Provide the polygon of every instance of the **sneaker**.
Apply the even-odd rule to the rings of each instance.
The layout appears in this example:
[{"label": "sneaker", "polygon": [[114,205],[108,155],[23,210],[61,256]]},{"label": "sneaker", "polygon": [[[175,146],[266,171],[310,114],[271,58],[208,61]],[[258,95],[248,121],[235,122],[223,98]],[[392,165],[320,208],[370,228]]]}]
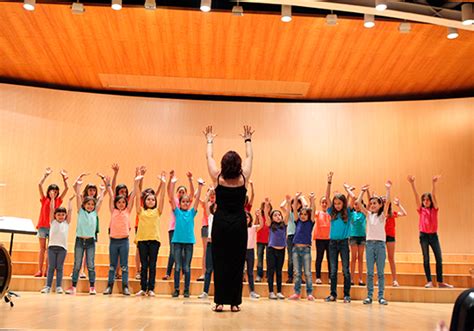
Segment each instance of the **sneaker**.
[{"label": "sneaker", "polygon": [[38,271],[32,276],[37,277],[42,277],[42,271]]},{"label": "sneaker", "polygon": [[277,298],[283,300],[281,299],[285,299],[285,296],[280,292],[277,293]]},{"label": "sneaker", "polygon": [[291,278],[287,278],[289,279],[285,282],[288,284],[292,284],[293,282],[293,278],[289,277]]},{"label": "sneaker", "polygon": [[57,287],[56,290],[56,294],[63,294],[64,292],[63,288],[61,287]]},{"label": "sneaker", "polygon": [[366,285],[363,281],[359,281],[358,285],[361,286],[365,286]]},{"label": "sneaker", "polygon": [[195,280],[197,281],[204,281],[205,278],[204,275],[202,275]]},{"label": "sneaker", "polygon": [[372,298],[367,297],[367,298],[363,300],[363,304],[365,305],[370,304],[372,304]]},{"label": "sneaker", "polygon": [[438,283],[438,287],[441,288],[453,288],[453,285],[447,284],[449,283],[442,282],[440,283]]},{"label": "sneaker", "polygon": [[380,298],[378,301],[380,305],[388,305],[387,299],[386,301],[384,298]]},{"label": "sneaker", "polygon": [[141,290],[134,295],[136,296],[146,296],[146,292],[142,290]]},{"label": "sneaker", "polygon": [[310,301],[314,301],[315,300],[314,296],[310,294],[310,295],[307,296],[307,300]]},{"label": "sneaker", "polygon": [[400,287],[399,283],[397,282],[399,281],[394,280],[392,284],[393,287]]},{"label": "sneaker", "polygon": [[274,292],[270,292],[269,297],[269,299],[276,300],[278,299]]},{"label": "sneaker", "polygon": [[155,297],[155,294],[153,290],[149,290],[147,294],[149,297]]},{"label": "sneaker", "polygon": [[141,278],[141,277],[140,273],[136,273],[135,278],[136,280],[140,280]]},{"label": "sneaker", "polygon": [[257,276],[255,280],[256,283],[258,283],[262,282],[262,278],[258,276]]},{"label": "sneaker", "polygon": [[183,294],[184,298],[189,298],[190,296],[189,290],[185,290]]},{"label": "sneaker", "polygon": [[300,295],[295,293],[293,294],[287,299],[292,300],[298,300],[300,299]]},{"label": "sneaker", "polygon": [[111,295],[112,293],[112,288],[109,286],[107,286],[107,287],[103,292],[104,295]]},{"label": "sneaker", "polygon": [[318,278],[317,278],[315,282],[317,284],[322,284],[322,280]]},{"label": "sneaker", "polygon": [[198,298],[199,299],[208,299],[208,294],[205,292],[201,292],[203,293],[199,295]]},{"label": "sneaker", "polygon": [[179,290],[176,290],[176,288],[172,294],[172,297],[175,298],[179,297]]},{"label": "sneaker", "polygon": [[250,298],[255,299],[259,299],[260,297],[260,295],[253,291],[250,293]]},{"label": "sneaker", "polygon": [[424,287],[427,288],[433,288],[434,287],[432,282],[427,282],[429,283],[426,283]]},{"label": "sneaker", "polygon": [[327,297],[324,299],[326,302],[334,302],[336,301],[336,297],[335,297],[331,295]]},{"label": "sneaker", "polygon": [[168,275],[164,275],[166,276],[162,277],[162,280],[169,280],[170,278],[170,276]]},{"label": "sneaker", "polygon": [[83,272],[80,273],[80,278],[82,279],[86,279],[87,278],[85,273]]},{"label": "sneaker", "polygon": [[354,282],[351,281],[351,286],[354,286],[355,285]]},{"label": "sneaker", "polygon": [[123,287],[122,294],[125,296],[130,296],[131,294],[128,287]]},{"label": "sneaker", "polygon": [[244,275],[243,279],[243,283],[246,283],[247,281],[246,277]]},{"label": "sneaker", "polygon": [[72,295],[76,295],[76,287],[73,286],[71,287],[65,291],[65,294]]},{"label": "sneaker", "polygon": [[349,296],[345,296],[344,299],[344,303],[350,303],[351,301],[351,297]]},{"label": "sneaker", "polygon": [[45,294],[49,294],[51,291],[51,287],[45,286],[40,292],[40,293]]},{"label": "sneaker", "polygon": [[89,295],[96,295],[97,293],[95,287],[90,287],[89,291]]},{"label": "sneaker", "polygon": [[306,280],[304,279],[303,278],[301,282],[303,283],[301,284],[306,284]]}]

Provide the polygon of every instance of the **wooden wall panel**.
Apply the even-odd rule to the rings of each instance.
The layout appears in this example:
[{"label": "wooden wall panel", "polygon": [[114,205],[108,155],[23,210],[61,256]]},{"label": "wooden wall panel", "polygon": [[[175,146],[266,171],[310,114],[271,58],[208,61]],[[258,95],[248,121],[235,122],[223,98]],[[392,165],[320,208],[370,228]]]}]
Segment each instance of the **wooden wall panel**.
[{"label": "wooden wall panel", "polygon": [[[37,184],[45,167],[50,166],[56,171],[46,183],[60,182],[59,167],[69,170],[71,183],[81,171],[110,173],[111,162],[120,162],[119,181],[131,185],[135,166],[143,163],[149,168],[144,185],[156,185],[156,176],[162,170],[176,169],[180,182],[185,182],[185,172],[190,169],[196,176],[208,177],[205,159],[205,141],[201,133],[206,124],[213,124],[218,135],[215,144],[217,160],[228,148],[244,153],[244,145],[238,135],[243,124],[251,124],[256,130],[254,139],[255,159],[253,178],[256,189],[256,203],[269,195],[276,206],[286,193],[314,191],[319,197],[325,192],[326,172],[335,171],[333,190],[341,190],[344,180],[359,186],[369,182],[376,191],[382,193],[384,180],[392,178],[394,196],[399,196],[410,216],[396,222],[398,251],[419,252],[417,219],[414,200],[405,176],[409,173],[416,175],[420,193],[429,190],[431,175],[439,173],[443,176],[439,185],[440,222],[439,231],[443,251],[450,253],[473,253],[474,216],[472,210],[474,187],[473,165],[474,145],[474,98],[409,102],[308,104],[237,103],[139,98],[79,93],[5,85],[0,85],[0,184],[0,214],[31,218],[36,222],[39,211]],[[101,243],[107,243],[106,235],[109,213],[105,204],[101,214]],[[161,228],[165,239],[170,209],[167,204]],[[35,241],[35,237],[21,237],[20,240]],[[200,227],[198,214],[196,225],[196,235]],[[71,229],[70,238],[75,236]]]}]

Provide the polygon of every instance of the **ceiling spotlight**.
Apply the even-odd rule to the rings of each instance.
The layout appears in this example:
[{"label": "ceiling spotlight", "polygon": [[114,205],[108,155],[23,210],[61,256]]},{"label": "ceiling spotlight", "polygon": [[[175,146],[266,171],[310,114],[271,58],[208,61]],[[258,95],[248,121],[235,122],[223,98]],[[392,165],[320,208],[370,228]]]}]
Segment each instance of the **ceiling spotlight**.
[{"label": "ceiling spotlight", "polygon": [[474,24],[474,19],[473,4],[471,3],[463,3],[461,7],[462,24],[467,26],[470,25]]},{"label": "ceiling spotlight", "polygon": [[24,0],[23,8],[26,10],[31,11],[35,10],[36,0]]},{"label": "ceiling spotlight", "polygon": [[398,29],[400,33],[409,33],[411,30],[411,24],[408,22],[401,22]]},{"label": "ceiling spotlight", "polygon": [[326,24],[329,26],[333,26],[337,25],[337,15],[335,14],[328,14],[326,17]]},{"label": "ceiling spotlight", "polygon": [[112,4],[111,6],[113,10],[117,10],[117,11],[122,9],[122,0],[112,0]]},{"label": "ceiling spotlight", "polygon": [[232,11],[232,15],[237,16],[243,16],[243,7],[241,6],[233,6]]},{"label": "ceiling spotlight", "polygon": [[154,0],[146,0],[144,6],[145,9],[151,10],[155,10],[156,8],[156,1]]},{"label": "ceiling spotlight", "polygon": [[200,10],[204,12],[209,12],[211,9],[211,0],[201,0]]},{"label": "ceiling spotlight", "polygon": [[378,11],[383,11],[387,9],[387,0],[375,0],[375,9]]},{"label": "ceiling spotlight", "polygon": [[458,32],[457,28],[449,27],[448,26],[448,31],[447,38],[451,40],[454,39],[458,38],[459,35]]},{"label": "ceiling spotlight", "polygon": [[84,13],[85,9],[84,8],[84,4],[77,2],[73,3],[71,9],[73,14],[80,14]]},{"label": "ceiling spotlight", "polygon": [[284,22],[290,22],[292,19],[292,13],[291,6],[289,5],[282,5],[281,10],[281,21]]},{"label": "ceiling spotlight", "polygon": [[374,15],[368,14],[364,14],[364,27],[369,28],[373,28],[375,26],[375,22]]}]

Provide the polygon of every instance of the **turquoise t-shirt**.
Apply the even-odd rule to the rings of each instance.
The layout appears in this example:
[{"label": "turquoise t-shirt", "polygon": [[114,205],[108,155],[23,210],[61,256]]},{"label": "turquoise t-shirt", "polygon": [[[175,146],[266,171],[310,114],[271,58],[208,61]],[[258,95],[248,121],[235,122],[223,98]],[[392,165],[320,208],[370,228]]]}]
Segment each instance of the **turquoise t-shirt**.
[{"label": "turquoise t-shirt", "polygon": [[295,213],[291,212],[290,213],[287,226],[287,235],[294,235],[296,231],[296,226],[295,221],[294,214]]},{"label": "turquoise t-shirt", "polygon": [[173,234],[172,243],[178,243],[195,244],[194,225],[194,219],[197,213],[197,211],[193,208],[185,211],[175,207],[174,213],[176,221],[175,229]]},{"label": "turquoise t-shirt", "polygon": [[[348,219],[349,220],[345,221],[341,218],[341,212],[337,213],[336,218],[332,219],[331,218],[330,235],[330,240],[340,240],[347,239],[349,238],[350,228],[350,217],[351,211],[348,207],[347,211]],[[332,205],[331,207],[327,209],[327,213],[330,215],[333,207]]]},{"label": "turquoise t-shirt", "polygon": [[98,216],[96,211],[88,212],[82,208],[80,208],[78,214],[78,218],[76,230],[76,237],[95,237],[96,233],[97,223]]},{"label": "turquoise t-shirt", "polygon": [[366,217],[362,212],[358,212],[354,210],[350,214],[350,237],[365,237],[366,235]]}]

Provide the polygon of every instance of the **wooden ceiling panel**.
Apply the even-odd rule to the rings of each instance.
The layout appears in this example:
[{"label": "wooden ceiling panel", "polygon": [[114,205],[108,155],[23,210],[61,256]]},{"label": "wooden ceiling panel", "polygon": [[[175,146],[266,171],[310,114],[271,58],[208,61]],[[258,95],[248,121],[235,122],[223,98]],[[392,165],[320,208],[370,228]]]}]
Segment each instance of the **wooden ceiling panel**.
[{"label": "wooden ceiling panel", "polygon": [[[199,11],[162,9],[150,11],[139,8],[125,8],[118,12],[106,7],[87,6],[84,15],[73,15],[67,5],[38,4],[34,12],[24,11],[19,3],[0,3],[0,78],[92,90],[108,90],[101,82],[99,74],[112,75],[149,76],[174,79],[179,83],[181,78],[200,82],[207,79],[225,82],[220,92],[218,83],[210,91],[204,88],[181,93],[211,94],[274,97],[280,93],[281,86],[288,86],[289,90],[285,98],[293,94],[295,99],[332,100],[352,100],[434,96],[438,97],[454,95],[459,92],[474,91],[474,32],[461,31],[458,40],[447,40],[445,27],[412,23],[412,33],[400,35],[397,22],[377,21],[374,29],[365,29],[359,19],[340,19],[337,26],[329,27],[321,17],[295,17],[290,24],[281,23],[278,15],[252,14],[236,17],[226,12],[203,13]],[[275,81],[279,92],[275,94],[265,89],[252,93],[241,87],[232,89],[243,81]],[[292,93],[290,85],[309,82],[305,95]],[[164,89],[156,92],[169,92]]]}]

